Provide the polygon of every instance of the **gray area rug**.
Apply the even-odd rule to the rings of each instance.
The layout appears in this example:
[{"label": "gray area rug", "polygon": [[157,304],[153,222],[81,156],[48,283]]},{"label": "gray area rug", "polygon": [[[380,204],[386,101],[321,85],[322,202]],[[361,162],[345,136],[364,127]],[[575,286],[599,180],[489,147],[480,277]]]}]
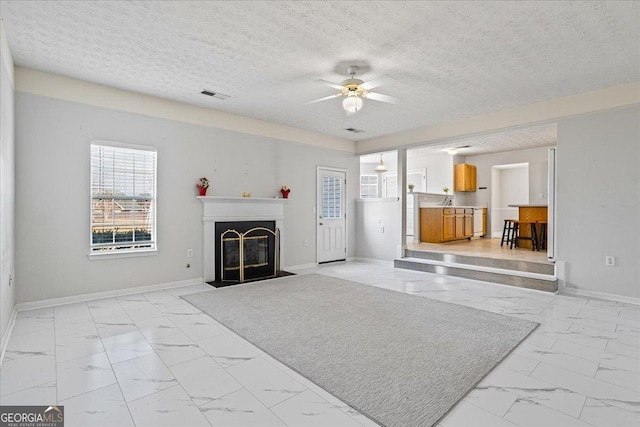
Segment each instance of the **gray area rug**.
[{"label": "gray area rug", "polygon": [[537,323],[321,275],[310,274],[258,282],[187,295],[183,298],[261,349],[381,425],[388,426],[432,426],[441,418],[532,331],[537,327]]}]

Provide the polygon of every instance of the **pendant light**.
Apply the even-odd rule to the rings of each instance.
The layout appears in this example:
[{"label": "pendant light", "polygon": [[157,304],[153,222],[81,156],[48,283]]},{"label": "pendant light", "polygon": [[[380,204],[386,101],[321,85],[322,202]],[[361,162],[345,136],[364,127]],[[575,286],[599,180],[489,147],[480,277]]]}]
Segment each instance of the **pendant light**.
[{"label": "pendant light", "polygon": [[375,171],[377,173],[384,173],[388,172],[388,170],[383,161],[382,154],[380,156],[380,161],[378,165],[376,166]]}]

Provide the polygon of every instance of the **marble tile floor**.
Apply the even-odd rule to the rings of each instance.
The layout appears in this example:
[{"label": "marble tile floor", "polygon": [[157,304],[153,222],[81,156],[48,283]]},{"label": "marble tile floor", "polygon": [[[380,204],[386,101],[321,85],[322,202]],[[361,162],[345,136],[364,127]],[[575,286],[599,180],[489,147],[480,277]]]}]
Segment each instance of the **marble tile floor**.
[{"label": "marble tile floor", "polygon": [[[205,284],[19,312],[0,371],[0,405],[56,403],[65,407],[66,426],[244,426],[376,426],[372,421],[231,332],[178,297],[184,294],[214,289]],[[640,426],[640,307],[626,303],[551,294],[470,280],[356,262],[321,266],[318,273],[539,322],[540,326],[440,421],[438,427],[477,426],[563,427],[568,426]]]}]

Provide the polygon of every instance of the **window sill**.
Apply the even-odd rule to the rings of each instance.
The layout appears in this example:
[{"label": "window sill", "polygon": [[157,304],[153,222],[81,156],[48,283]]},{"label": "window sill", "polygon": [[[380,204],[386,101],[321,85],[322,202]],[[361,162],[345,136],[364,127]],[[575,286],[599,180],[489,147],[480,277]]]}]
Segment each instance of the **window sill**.
[{"label": "window sill", "polygon": [[88,254],[88,258],[91,260],[118,259],[116,258],[144,257],[147,256],[157,256],[158,252],[157,248],[152,250],[134,251],[126,252],[104,253],[92,253]]}]

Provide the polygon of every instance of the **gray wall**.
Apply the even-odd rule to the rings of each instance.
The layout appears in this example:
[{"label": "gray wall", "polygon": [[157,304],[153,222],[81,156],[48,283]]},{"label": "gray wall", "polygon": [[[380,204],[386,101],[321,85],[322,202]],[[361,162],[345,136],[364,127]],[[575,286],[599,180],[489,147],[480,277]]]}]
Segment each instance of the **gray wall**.
[{"label": "gray wall", "polygon": [[[558,250],[557,259],[566,262],[566,286],[582,290],[609,293],[636,298],[640,297],[640,143],[640,106],[601,112],[560,120],[558,124],[557,178]],[[605,267],[606,255],[616,256],[617,266]]]},{"label": "gray wall", "polygon": [[[17,225],[17,303],[191,279],[202,277],[202,203],[196,199],[195,183],[199,177],[206,176],[212,182],[208,195],[240,196],[245,190],[255,197],[273,197],[284,184],[292,189],[290,200],[285,206],[285,242],[283,252],[287,266],[315,263],[316,220],[313,212],[316,202],[316,167],[320,165],[347,169],[347,210],[354,213],[354,200],[358,195],[358,158],[349,153],[218,129],[147,117],[18,92],[16,96],[17,140],[16,163],[17,182],[16,195]],[[89,145],[93,139],[157,146],[158,152],[158,256],[89,261],[87,256],[89,249]],[[355,256],[355,215],[348,215],[348,256]],[[194,248],[194,258],[186,258],[186,250]],[[304,239],[310,242],[308,247],[303,246]],[[187,262],[191,263],[191,269],[184,268]]]},{"label": "gray wall", "polygon": [[15,246],[15,155],[14,108],[14,90],[9,75],[9,65],[5,63],[4,56],[1,57],[0,71],[0,337],[3,337],[9,322],[15,301],[15,285],[10,285],[9,276],[14,272]]}]

